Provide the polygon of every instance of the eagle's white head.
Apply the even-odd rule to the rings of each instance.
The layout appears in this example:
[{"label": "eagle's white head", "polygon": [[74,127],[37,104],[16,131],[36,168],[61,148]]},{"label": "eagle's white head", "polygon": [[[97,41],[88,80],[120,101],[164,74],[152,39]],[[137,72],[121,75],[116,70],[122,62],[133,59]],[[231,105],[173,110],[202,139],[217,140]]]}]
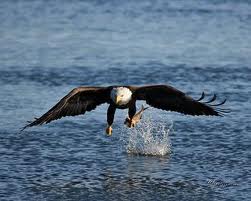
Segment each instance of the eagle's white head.
[{"label": "eagle's white head", "polygon": [[129,88],[123,87],[116,87],[112,89],[111,94],[110,93],[111,98],[116,105],[126,105],[131,99],[132,93]]}]

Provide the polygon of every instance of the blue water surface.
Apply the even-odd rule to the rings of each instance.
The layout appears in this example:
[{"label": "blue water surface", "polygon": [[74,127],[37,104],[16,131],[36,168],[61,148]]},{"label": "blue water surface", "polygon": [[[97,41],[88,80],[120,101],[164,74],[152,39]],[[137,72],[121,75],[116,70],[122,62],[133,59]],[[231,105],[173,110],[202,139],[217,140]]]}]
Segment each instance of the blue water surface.
[{"label": "blue water surface", "polygon": [[[2,0],[0,4],[0,189],[0,200],[130,200],[251,200],[251,161],[251,96],[251,2],[247,0],[227,0],[223,1],[209,0],[202,1],[182,0],[103,1],[57,0]],[[226,105],[232,112],[224,117],[194,117],[153,109],[146,111],[154,117],[152,121],[158,126],[156,115],[161,118],[161,122],[173,123],[173,129],[169,136],[171,141],[171,153],[164,156],[146,156],[127,153],[124,131],[123,121],[127,111],[117,111],[114,124],[113,136],[109,138],[105,135],[107,105],[102,105],[94,111],[83,116],[65,118],[40,127],[29,128],[20,135],[19,130],[28,121],[44,113],[74,87],[82,85],[108,86],[115,84],[124,85],[129,84],[139,85],[150,84],[169,84],[185,92],[195,98],[199,98],[202,91],[209,95],[217,93],[220,100],[228,99]]]}]

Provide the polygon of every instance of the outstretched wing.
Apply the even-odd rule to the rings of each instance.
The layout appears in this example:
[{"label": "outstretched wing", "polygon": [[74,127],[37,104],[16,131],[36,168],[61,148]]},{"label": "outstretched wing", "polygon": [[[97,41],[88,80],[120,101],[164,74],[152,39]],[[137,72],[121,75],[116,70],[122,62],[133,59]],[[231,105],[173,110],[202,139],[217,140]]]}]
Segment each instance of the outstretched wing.
[{"label": "outstretched wing", "polygon": [[68,94],[64,97],[53,107],[47,112],[39,118],[37,118],[32,122],[25,126],[22,130],[23,130],[28,127],[31,127],[37,125],[42,125],[42,124],[51,122],[51,121],[59,119],[66,116],[73,116],[83,114],[87,111],[89,111],[94,110],[97,106],[107,102],[109,102],[110,96],[110,92],[111,88],[109,87],[79,87],[74,89]]},{"label": "outstretched wing", "polygon": [[184,114],[195,115],[210,115],[221,116],[226,113],[230,111],[214,107],[224,104],[226,100],[220,103],[213,105],[208,104],[211,103],[217,98],[215,94],[210,101],[204,102],[200,102],[204,97],[204,92],[199,100],[195,100],[181,91],[178,90],[170,86],[164,85],[151,85],[153,86],[133,87],[130,89],[134,91],[133,95],[135,99],[140,100],[145,100],[147,104],[160,109],[179,112]]}]

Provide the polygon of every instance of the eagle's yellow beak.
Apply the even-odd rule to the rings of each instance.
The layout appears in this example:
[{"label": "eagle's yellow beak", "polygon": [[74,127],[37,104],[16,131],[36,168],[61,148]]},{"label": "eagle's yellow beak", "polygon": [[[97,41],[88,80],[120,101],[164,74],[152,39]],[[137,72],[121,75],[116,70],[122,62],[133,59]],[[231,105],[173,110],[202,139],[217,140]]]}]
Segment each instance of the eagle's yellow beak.
[{"label": "eagle's yellow beak", "polygon": [[121,97],[120,96],[116,96],[115,99],[115,103],[117,104],[121,101]]}]

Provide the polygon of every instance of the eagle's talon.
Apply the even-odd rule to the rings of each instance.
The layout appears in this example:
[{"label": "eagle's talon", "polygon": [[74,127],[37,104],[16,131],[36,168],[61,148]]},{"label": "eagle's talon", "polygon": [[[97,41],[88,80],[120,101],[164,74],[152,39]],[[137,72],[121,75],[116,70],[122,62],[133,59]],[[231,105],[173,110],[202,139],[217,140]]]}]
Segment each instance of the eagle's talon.
[{"label": "eagle's talon", "polygon": [[113,135],[112,134],[112,127],[110,126],[109,125],[106,129],[106,134],[109,136]]},{"label": "eagle's talon", "polygon": [[135,127],[132,125],[132,120],[128,117],[127,117],[124,122],[125,125],[129,128]]},{"label": "eagle's talon", "polygon": [[125,125],[129,128],[134,128],[139,121],[140,120],[136,120],[136,121],[132,119],[131,119],[128,117],[127,117],[124,122]]}]

